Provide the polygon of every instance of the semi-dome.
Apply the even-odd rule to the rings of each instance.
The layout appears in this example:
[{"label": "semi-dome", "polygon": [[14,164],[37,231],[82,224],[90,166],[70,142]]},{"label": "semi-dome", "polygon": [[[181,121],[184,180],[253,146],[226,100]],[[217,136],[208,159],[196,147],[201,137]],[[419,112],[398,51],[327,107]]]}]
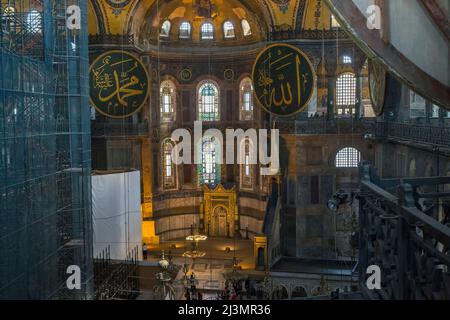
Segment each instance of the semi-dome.
[{"label": "semi-dome", "polygon": [[213,0],[209,1],[176,0],[156,3],[148,10],[144,23],[139,32],[139,41],[143,44],[170,46],[187,46],[191,45],[198,46],[208,46],[212,45],[223,46],[234,46],[242,44],[250,44],[260,42],[266,38],[267,30],[267,24],[262,22],[263,15],[253,10],[247,2],[236,0]]}]

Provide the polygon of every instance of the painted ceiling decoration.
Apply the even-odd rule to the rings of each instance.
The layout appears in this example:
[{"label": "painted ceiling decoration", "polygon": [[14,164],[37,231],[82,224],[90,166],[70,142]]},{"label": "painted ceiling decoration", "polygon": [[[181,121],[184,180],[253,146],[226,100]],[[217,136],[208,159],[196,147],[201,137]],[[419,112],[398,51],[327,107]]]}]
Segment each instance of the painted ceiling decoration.
[{"label": "painted ceiling decoration", "polygon": [[273,2],[278,5],[279,9],[282,13],[286,13],[289,7],[290,1],[291,0],[270,0]]},{"label": "painted ceiling decoration", "polygon": [[114,15],[119,15],[125,7],[129,5],[132,0],[106,0],[107,4],[113,8],[112,12],[113,12]]},{"label": "painted ceiling decoration", "polygon": [[161,8],[165,6],[174,6],[174,3],[179,3],[178,7],[182,7],[195,11],[197,19],[216,19],[224,14],[222,7],[229,6],[231,2],[239,2],[239,5],[233,4],[236,14],[240,11],[246,11],[257,17],[260,23],[271,29],[295,29],[300,30],[329,29],[330,13],[326,7],[323,0],[238,0],[234,1],[228,0],[173,0],[169,1],[163,0],[89,0],[92,10],[89,14],[90,34],[97,33],[117,35],[122,34],[136,35],[146,22],[149,10],[156,5]]},{"label": "painted ceiling decoration", "polygon": [[196,11],[198,16],[204,18],[213,19],[219,16],[218,6],[212,1],[210,0],[195,0],[195,2],[194,7]]}]

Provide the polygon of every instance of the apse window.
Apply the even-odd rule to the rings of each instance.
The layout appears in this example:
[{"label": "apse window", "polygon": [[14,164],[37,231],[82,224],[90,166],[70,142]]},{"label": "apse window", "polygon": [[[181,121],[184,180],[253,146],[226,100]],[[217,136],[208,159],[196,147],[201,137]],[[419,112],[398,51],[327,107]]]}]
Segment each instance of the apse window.
[{"label": "apse window", "polygon": [[235,29],[233,23],[229,21],[226,21],[224,24],[224,37],[227,38],[235,38]]},{"label": "apse window", "polygon": [[355,114],[356,96],[356,79],[354,74],[350,73],[344,73],[339,76],[336,83],[336,97],[337,111],[338,115],[342,115],[342,116]]},{"label": "apse window", "polygon": [[179,34],[179,38],[182,39],[189,39],[191,36],[191,24],[188,22],[182,22],[180,26]]},{"label": "apse window", "polygon": [[167,21],[164,21],[161,27],[160,37],[169,37],[170,33],[171,26],[171,22],[169,20],[165,20]]},{"label": "apse window", "polygon": [[38,33],[42,32],[42,18],[41,14],[37,11],[35,10],[33,10],[29,12],[27,18],[27,26],[29,30],[30,31],[34,33]]},{"label": "apse window", "polygon": [[175,85],[170,81],[165,81],[161,83],[160,92],[160,109],[161,121],[174,121],[174,108],[176,95],[175,94]]},{"label": "apse window", "polygon": [[217,86],[211,82],[204,82],[200,87],[198,93],[199,115],[199,121],[219,121],[219,91]]},{"label": "apse window", "polygon": [[248,21],[244,19],[244,20],[241,21],[241,25],[243,30],[243,34],[244,36],[248,36],[252,35],[252,33],[250,25]]},{"label": "apse window", "polygon": [[361,155],[359,151],[356,149],[351,147],[347,147],[342,149],[337,153],[336,158],[336,163],[335,163],[337,168],[357,168],[359,164],[361,159]]},{"label": "apse window", "polygon": [[204,23],[201,27],[201,39],[204,40],[210,40],[214,39],[214,27],[211,23],[207,22],[208,23]]}]

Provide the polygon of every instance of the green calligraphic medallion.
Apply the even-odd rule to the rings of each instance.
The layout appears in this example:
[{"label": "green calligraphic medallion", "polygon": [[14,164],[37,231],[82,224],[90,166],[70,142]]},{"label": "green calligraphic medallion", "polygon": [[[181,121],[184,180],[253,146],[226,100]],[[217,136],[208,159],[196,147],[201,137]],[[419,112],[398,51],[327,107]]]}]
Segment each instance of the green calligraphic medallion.
[{"label": "green calligraphic medallion", "polygon": [[130,116],[141,109],[146,102],[149,94],[149,77],[146,68],[138,58],[131,54],[123,51],[110,51],[101,55],[91,64],[90,71],[90,101],[97,111],[104,115],[113,118],[125,118]]},{"label": "green calligraphic medallion", "polygon": [[253,67],[252,77],[254,85],[256,98],[265,110],[275,115],[288,117],[302,111],[306,108],[313,94],[315,82],[315,75],[313,66],[306,55],[296,47],[285,44],[274,44],[264,49],[258,56]]}]

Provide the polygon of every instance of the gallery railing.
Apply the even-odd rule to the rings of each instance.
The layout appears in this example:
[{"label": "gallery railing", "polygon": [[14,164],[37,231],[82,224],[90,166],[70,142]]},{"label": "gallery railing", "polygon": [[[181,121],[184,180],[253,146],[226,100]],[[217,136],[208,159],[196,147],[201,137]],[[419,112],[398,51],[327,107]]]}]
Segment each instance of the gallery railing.
[{"label": "gallery railing", "polygon": [[[356,119],[352,117],[338,117],[329,119],[325,116],[318,117],[311,117],[307,119],[303,120],[299,120],[295,121],[295,131],[297,135],[320,134],[344,134],[359,133],[363,134],[372,128],[374,120],[368,119]],[[281,123],[279,127],[284,127]]]},{"label": "gallery railing", "polygon": [[341,29],[320,30],[318,29],[306,30],[290,29],[285,30],[279,30],[271,31],[268,36],[268,39],[275,40],[288,40],[297,39],[316,40],[320,40],[325,39],[323,40],[336,39],[344,39],[349,38],[345,31]]},{"label": "gallery railing", "polygon": [[136,44],[135,43],[134,35],[116,35],[106,34],[103,34],[99,35],[90,35],[89,38],[89,44],[92,45],[128,45],[132,46]]},{"label": "gallery railing", "polygon": [[[367,162],[361,168],[361,174],[362,178],[359,198],[360,214],[359,240],[360,254],[359,261],[361,288],[367,297],[374,299],[422,299],[433,300],[450,299],[450,275],[449,271],[450,261],[450,224],[448,220],[448,211],[441,221],[433,215],[433,206],[424,209],[419,204],[419,199],[437,199],[437,203],[450,196],[448,192],[421,193],[417,190],[427,190],[450,183],[450,177],[417,178],[413,179],[393,179],[385,180],[376,178],[375,171]],[[369,266],[378,266],[381,271],[381,289],[376,289],[376,278],[374,283],[366,273]],[[398,193],[395,195],[385,190],[397,187]],[[375,290],[367,285],[367,280],[374,285]]]},{"label": "gallery railing", "polygon": [[135,123],[137,124],[129,123],[106,123],[96,122],[92,124],[92,137],[100,137],[111,136],[116,137],[139,136],[148,136],[149,132],[148,125],[144,123]]},{"label": "gallery railing", "polygon": [[435,126],[411,124],[407,123],[385,122],[375,122],[370,132],[377,138],[404,140],[420,143],[429,144],[436,146],[450,146],[450,128],[446,126],[439,127]]}]

